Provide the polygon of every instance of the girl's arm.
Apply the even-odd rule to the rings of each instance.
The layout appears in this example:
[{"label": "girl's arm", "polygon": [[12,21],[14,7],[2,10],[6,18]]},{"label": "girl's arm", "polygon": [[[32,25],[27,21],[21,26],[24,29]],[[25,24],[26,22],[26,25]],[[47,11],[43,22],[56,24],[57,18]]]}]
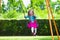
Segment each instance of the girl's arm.
[{"label": "girl's arm", "polygon": [[24,16],[24,18],[28,18],[28,16]]}]

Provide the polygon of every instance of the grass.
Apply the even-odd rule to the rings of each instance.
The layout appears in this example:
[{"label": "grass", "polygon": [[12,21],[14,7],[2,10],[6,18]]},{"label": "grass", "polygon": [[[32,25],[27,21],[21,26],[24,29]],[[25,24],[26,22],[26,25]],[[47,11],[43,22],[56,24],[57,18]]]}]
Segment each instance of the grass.
[{"label": "grass", "polygon": [[[0,40],[52,40],[52,37],[50,36],[0,36]],[[58,40],[57,36],[54,36],[54,40]]]}]

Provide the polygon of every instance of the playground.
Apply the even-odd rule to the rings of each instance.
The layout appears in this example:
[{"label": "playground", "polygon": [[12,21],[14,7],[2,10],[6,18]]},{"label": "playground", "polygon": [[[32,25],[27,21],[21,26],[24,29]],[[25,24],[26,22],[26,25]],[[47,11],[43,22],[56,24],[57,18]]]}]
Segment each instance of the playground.
[{"label": "playground", "polygon": [[[60,0],[37,0],[39,1],[33,0],[16,0],[18,1],[14,0],[0,0],[0,40],[60,40]],[[30,20],[23,18],[27,15],[28,11],[28,10],[32,9],[33,9],[35,14],[34,14],[36,17],[37,22],[39,26],[37,29],[37,34],[34,36],[32,35],[31,30],[27,28],[27,24],[29,21]]]}]

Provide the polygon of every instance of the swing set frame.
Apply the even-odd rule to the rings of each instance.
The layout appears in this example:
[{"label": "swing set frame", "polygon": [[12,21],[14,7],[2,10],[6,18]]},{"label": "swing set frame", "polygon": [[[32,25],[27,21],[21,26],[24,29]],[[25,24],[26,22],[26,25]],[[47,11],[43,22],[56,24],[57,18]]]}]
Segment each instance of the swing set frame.
[{"label": "swing set frame", "polygon": [[[46,5],[48,12],[48,17],[50,28],[51,33],[52,37],[52,40],[54,40],[54,38],[52,26],[52,22],[53,20],[55,31],[56,29],[56,35],[57,33],[58,40],[60,40],[58,29],[56,23],[54,19],[54,17],[52,13],[52,11],[50,5],[50,0],[46,0]],[[51,22],[51,18],[52,16],[52,20]],[[50,16],[51,16],[51,17],[50,18]]]}]

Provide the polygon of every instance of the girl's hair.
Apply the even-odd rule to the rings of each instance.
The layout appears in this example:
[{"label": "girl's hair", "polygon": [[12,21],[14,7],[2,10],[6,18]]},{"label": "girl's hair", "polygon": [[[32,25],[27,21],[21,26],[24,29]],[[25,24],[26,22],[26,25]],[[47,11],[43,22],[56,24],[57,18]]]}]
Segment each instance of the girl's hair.
[{"label": "girl's hair", "polygon": [[30,16],[30,12],[31,10],[34,16],[34,12],[31,8],[28,12],[28,16]]}]

